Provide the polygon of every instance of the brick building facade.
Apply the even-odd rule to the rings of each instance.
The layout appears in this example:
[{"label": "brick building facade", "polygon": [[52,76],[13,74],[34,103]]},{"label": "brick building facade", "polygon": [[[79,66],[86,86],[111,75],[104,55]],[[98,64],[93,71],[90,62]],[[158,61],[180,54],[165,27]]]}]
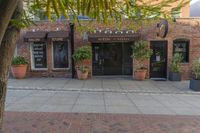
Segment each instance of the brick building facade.
[{"label": "brick building facade", "polygon": [[[191,66],[194,59],[200,58],[200,19],[188,19],[180,18],[174,23],[170,23],[167,36],[163,38],[157,36],[157,23],[141,29],[137,32],[130,30],[122,30],[120,34],[116,33],[118,36],[114,35],[115,30],[107,29],[107,26],[93,24],[95,28],[101,29],[104,34],[99,36],[98,41],[93,38],[89,34],[89,41],[84,40],[84,35],[78,31],[75,26],[75,30],[74,45],[75,49],[86,44],[91,44],[93,53],[93,58],[88,63],[91,69],[90,76],[101,75],[133,75],[134,68],[136,68],[137,62],[130,58],[131,51],[131,47],[138,38],[138,34],[144,36],[146,40],[148,40],[150,46],[154,51],[152,58],[148,61],[146,61],[146,66],[149,70],[148,77],[153,78],[167,78],[170,69],[170,65],[174,53],[181,53],[184,57],[183,63],[181,64],[182,70],[182,79],[189,79],[191,76]],[[17,53],[26,57],[30,63],[28,70],[27,76],[52,77],[72,77],[71,66],[72,61],[71,56],[70,30],[69,23],[65,21],[51,23],[49,22],[41,22],[37,23],[37,26],[33,26],[21,32],[21,36],[17,44]],[[125,24],[123,29],[127,29]],[[31,34],[34,30],[35,35]]]}]

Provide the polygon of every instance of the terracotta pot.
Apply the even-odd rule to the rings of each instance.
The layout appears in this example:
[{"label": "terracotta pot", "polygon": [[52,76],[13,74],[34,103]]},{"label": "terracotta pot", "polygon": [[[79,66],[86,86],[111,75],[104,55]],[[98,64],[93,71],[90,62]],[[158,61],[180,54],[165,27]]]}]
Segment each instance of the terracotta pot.
[{"label": "terracotta pot", "polygon": [[77,69],[77,73],[78,79],[79,79],[83,80],[88,78],[88,71],[87,71],[83,73],[82,71],[78,70]]},{"label": "terracotta pot", "polygon": [[83,65],[88,66],[92,63],[91,62],[90,59],[85,60],[83,61]]},{"label": "terracotta pot", "polygon": [[147,71],[148,70],[144,70],[140,69],[141,70],[136,70],[134,73],[134,79],[138,80],[142,81],[140,80],[145,80]]},{"label": "terracotta pot", "polygon": [[18,79],[22,79],[26,76],[27,66],[28,65],[12,65],[11,68],[12,73],[13,77]]}]

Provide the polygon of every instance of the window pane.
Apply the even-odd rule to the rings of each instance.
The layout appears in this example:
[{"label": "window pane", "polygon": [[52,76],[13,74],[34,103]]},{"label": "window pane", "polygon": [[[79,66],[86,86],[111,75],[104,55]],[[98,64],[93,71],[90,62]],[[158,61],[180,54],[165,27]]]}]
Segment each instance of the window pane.
[{"label": "window pane", "polygon": [[47,63],[46,48],[46,44],[39,42],[34,42],[36,43],[32,44],[32,55],[34,66],[34,68],[47,68]]},{"label": "window pane", "polygon": [[174,41],[173,49],[174,51],[173,52],[174,54],[177,53],[181,54],[183,57],[183,62],[189,62],[189,41]]},{"label": "window pane", "polygon": [[68,46],[67,42],[54,42],[53,47],[53,54],[54,58],[53,56],[54,62],[54,68],[67,68],[69,67],[68,60]]}]

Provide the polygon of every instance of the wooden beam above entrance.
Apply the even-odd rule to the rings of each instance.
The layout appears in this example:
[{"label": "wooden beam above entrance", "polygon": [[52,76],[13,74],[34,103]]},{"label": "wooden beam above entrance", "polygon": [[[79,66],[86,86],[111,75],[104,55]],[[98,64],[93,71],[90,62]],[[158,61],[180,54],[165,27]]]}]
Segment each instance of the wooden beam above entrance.
[{"label": "wooden beam above entrance", "polygon": [[99,30],[92,33],[89,33],[88,36],[88,40],[93,43],[102,43],[107,42],[105,43],[112,42],[132,42],[138,40],[141,36],[141,34],[139,33],[135,33],[134,31],[130,30],[125,30],[117,31],[119,30],[114,31],[110,30],[102,30],[104,31]]}]

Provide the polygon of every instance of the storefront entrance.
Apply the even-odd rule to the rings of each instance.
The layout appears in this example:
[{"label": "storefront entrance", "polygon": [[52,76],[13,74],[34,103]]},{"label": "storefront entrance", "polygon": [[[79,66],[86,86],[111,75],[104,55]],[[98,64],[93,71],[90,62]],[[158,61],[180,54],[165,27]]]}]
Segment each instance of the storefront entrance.
[{"label": "storefront entrance", "polygon": [[92,44],[93,58],[92,57],[93,64],[93,75],[132,75],[132,60],[131,56],[132,52],[131,45],[134,43],[94,43]]},{"label": "storefront entrance", "polygon": [[153,51],[153,54],[150,61],[150,78],[167,78],[167,41],[151,41],[150,44],[151,42],[150,46]]}]

